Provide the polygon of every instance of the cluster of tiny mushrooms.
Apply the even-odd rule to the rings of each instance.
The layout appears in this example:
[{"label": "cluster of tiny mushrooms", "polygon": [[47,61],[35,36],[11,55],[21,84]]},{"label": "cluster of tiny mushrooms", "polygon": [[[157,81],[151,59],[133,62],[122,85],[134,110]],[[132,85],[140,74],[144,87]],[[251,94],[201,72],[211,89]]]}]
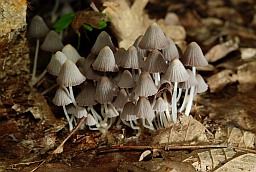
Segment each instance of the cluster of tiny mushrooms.
[{"label": "cluster of tiny mushrooms", "polygon": [[[139,36],[136,40],[133,45],[126,50],[123,48],[116,48],[107,32],[103,31],[99,34],[91,50],[91,53],[85,58],[80,56],[76,49],[69,44],[63,45],[57,33],[49,30],[42,18],[36,15],[32,20],[30,25],[28,35],[37,39],[36,49],[32,79],[33,84],[47,72],[57,77],[56,81],[59,86],[52,101],[56,106],[62,106],[69,126],[69,130],[71,131],[79,118],[86,117],[83,127],[93,130],[98,130],[104,135],[107,133],[110,127],[122,128],[123,124],[132,128],[138,137],[143,129],[147,128],[150,132],[158,129],[168,127],[171,122],[176,123],[178,113],[184,114],[189,116],[195,95],[206,91],[208,87],[201,75],[196,72],[196,66],[206,66],[208,63],[204,56],[200,47],[196,42],[191,42],[187,47],[183,53],[171,38],[166,37],[160,27],[155,23],[151,24],[146,30],[144,35]],[[44,41],[40,47],[42,50],[51,52],[52,56],[50,61],[44,72],[37,78],[35,77],[39,44],[39,40],[43,37],[45,37]],[[75,86],[78,94],[74,96],[73,89]]]}]

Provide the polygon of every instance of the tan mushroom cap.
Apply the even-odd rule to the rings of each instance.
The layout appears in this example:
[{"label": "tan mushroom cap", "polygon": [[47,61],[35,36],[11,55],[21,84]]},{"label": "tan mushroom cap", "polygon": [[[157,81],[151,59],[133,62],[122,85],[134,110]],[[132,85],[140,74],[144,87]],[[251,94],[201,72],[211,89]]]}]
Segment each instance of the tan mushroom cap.
[{"label": "tan mushroom cap", "polygon": [[97,104],[96,100],[95,102],[96,87],[90,82],[88,82],[84,87],[78,94],[76,97],[76,101],[78,105],[83,106],[93,106]]},{"label": "tan mushroom cap", "polygon": [[163,56],[160,51],[156,50],[152,50],[149,54],[145,62],[144,61],[143,69],[144,71],[148,71],[150,73],[161,73],[165,72],[168,66],[165,61],[163,57]]},{"label": "tan mushroom cap", "polygon": [[46,37],[40,48],[45,51],[47,51],[53,53],[59,51],[63,48],[63,44],[59,36],[55,31],[51,30],[46,36]]},{"label": "tan mushroom cap", "polygon": [[49,29],[41,16],[36,15],[36,16],[33,17],[29,26],[28,33],[29,36],[33,38],[38,38],[45,37],[49,31]]},{"label": "tan mushroom cap", "polygon": [[208,86],[200,74],[196,74],[196,78],[198,82],[198,83],[195,87],[195,93],[202,93],[207,91],[208,87]]},{"label": "tan mushroom cap", "polygon": [[92,64],[93,69],[98,71],[107,72],[116,72],[118,71],[118,67],[115,62],[115,58],[113,53],[111,49],[107,46],[105,46],[99,53],[96,59]]},{"label": "tan mushroom cap", "polygon": [[142,59],[138,58],[138,55],[137,50],[134,46],[130,46],[126,52],[125,55],[122,60],[120,64],[121,67],[125,68],[140,69],[142,63]]},{"label": "tan mushroom cap", "polygon": [[117,95],[115,101],[113,103],[114,106],[119,110],[123,109],[124,105],[129,101],[129,98],[127,92],[126,93],[125,89],[120,89],[117,93]]},{"label": "tan mushroom cap", "polygon": [[91,51],[93,54],[98,55],[99,53],[102,49],[103,48],[106,46],[110,47],[110,49],[114,52],[116,52],[116,50],[115,46],[114,46],[112,41],[111,38],[107,32],[103,31],[98,35],[98,36],[95,43],[92,48]]},{"label": "tan mushroom cap", "polygon": [[135,105],[133,102],[127,102],[124,106],[122,113],[120,114],[120,118],[125,121],[131,121],[139,119],[135,114],[135,113],[134,111],[136,106]]},{"label": "tan mushroom cap", "polygon": [[148,72],[142,72],[139,77],[138,81],[134,89],[135,98],[137,96],[144,96],[146,97],[151,96],[156,94],[158,90],[153,81],[151,77]]},{"label": "tan mushroom cap", "polygon": [[157,112],[162,112],[166,111],[167,108],[168,110],[168,103],[164,101],[162,97],[158,97],[156,100],[156,101],[153,107],[153,110]]},{"label": "tan mushroom cap", "polygon": [[67,59],[72,61],[72,62],[76,63],[81,57],[77,51],[71,44],[69,44],[65,45],[62,49],[62,52],[66,55]]},{"label": "tan mushroom cap", "polygon": [[72,61],[68,60],[66,60],[64,64],[62,66],[60,70],[59,74],[57,78],[57,83],[60,85],[65,87],[72,86],[80,85],[82,83],[86,80],[85,76],[83,76],[77,67]]},{"label": "tan mushroom cap", "polygon": [[189,75],[185,68],[179,59],[174,59],[169,65],[167,69],[162,78],[164,80],[174,82],[181,82],[186,81],[189,77]]},{"label": "tan mushroom cap", "polygon": [[51,74],[55,76],[59,76],[58,75],[62,66],[65,62],[67,59],[65,55],[66,54],[61,53],[63,52],[57,51],[52,57],[49,63],[46,68],[46,71]]},{"label": "tan mushroom cap", "polygon": [[152,121],[154,118],[155,117],[153,109],[149,101],[146,97],[140,97],[135,107],[135,112],[136,116],[142,119],[147,119],[148,121]]},{"label": "tan mushroom cap", "polygon": [[139,46],[141,49],[145,49],[149,50],[160,49],[158,50],[164,49],[169,45],[169,41],[168,40],[164,34],[161,28],[155,23],[152,23],[147,29],[142,39],[139,44]]},{"label": "tan mushroom cap", "polygon": [[116,94],[118,90],[117,91],[117,87],[110,79],[109,77],[103,76],[98,82],[96,88],[95,100],[102,104],[108,103],[112,103],[111,102],[113,98]]},{"label": "tan mushroom cap", "polygon": [[178,50],[174,42],[171,38],[167,38],[169,42],[170,43],[168,47],[162,50],[162,52],[164,60],[169,61],[171,61],[176,58],[180,58],[180,55]]},{"label": "tan mushroom cap", "polygon": [[135,82],[133,78],[131,73],[127,70],[124,70],[121,75],[120,78],[119,82],[116,84],[121,88],[133,88],[135,86]]},{"label": "tan mushroom cap", "polygon": [[65,88],[61,87],[59,87],[56,91],[55,95],[52,101],[55,105],[60,106],[65,106],[72,103],[72,101],[67,90]]},{"label": "tan mushroom cap", "polygon": [[192,86],[194,86],[198,84],[197,78],[196,80],[194,73],[193,75],[193,72],[189,69],[187,69],[187,71],[189,74],[189,79],[183,82],[178,83],[178,88],[187,89],[191,87]]},{"label": "tan mushroom cap", "polygon": [[204,66],[208,65],[208,63],[204,56],[202,51],[199,45],[195,42],[191,42],[187,47],[180,60],[181,60],[184,65],[187,66],[193,66],[195,67],[200,66]]}]

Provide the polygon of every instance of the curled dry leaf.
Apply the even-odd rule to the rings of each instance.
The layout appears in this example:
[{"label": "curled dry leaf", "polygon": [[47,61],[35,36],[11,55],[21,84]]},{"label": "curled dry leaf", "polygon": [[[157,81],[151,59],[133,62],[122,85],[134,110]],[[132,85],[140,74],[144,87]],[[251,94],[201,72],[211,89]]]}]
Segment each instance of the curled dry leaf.
[{"label": "curled dry leaf", "polygon": [[239,84],[238,87],[239,92],[245,93],[246,91],[247,93],[253,91],[256,85],[256,61],[251,61],[253,62],[246,63],[238,67],[237,75]]},{"label": "curled dry leaf", "polygon": [[221,59],[227,55],[229,53],[233,51],[238,49],[238,43],[232,40],[216,45],[212,48],[206,53],[205,58],[206,58],[208,62],[216,62],[216,61]]},{"label": "curled dry leaf", "polygon": [[221,91],[226,85],[231,84],[237,81],[237,76],[234,72],[234,71],[226,69],[227,70],[224,70],[214,75],[213,75],[207,79],[207,82],[210,89],[210,93],[211,91],[212,93]]},{"label": "curled dry leaf", "polygon": [[243,60],[248,60],[254,58],[256,58],[256,48],[241,48],[240,47],[241,57]]}]

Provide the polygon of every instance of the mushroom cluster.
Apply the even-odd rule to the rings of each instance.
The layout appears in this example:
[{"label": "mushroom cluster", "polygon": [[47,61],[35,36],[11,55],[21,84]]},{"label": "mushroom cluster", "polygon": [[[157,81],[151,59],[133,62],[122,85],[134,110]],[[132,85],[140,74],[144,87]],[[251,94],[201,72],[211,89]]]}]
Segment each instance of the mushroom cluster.
[{"label": "mushroom cluster", "polygon": [[[167,38],[159,26],[155,22],[148,28],[143,36],[138,37],[134,44],[127,49],[121,48],[117,49],[113,44],[110,36],[104,31],[101,32],[91,50],[91,53],[85,58],[80,56],[75,49],[70,45],[66,45],[62,50],[55,53],[47,67],[47,71],[51,74],[57,76],[57,82],[59,86],[52,102],[58,106],[62,106],[68,122],[70,131],[72,130],[78,119],[84,116],[86,117],[85,124],[91,130],[99,130],[102,134],[106,134],[111,125],[121,129],[123,123],[128,126],[137,131],[135,136],[139,136],[143,128],[153,131],[166,127],[172,122],[177,123],[177,113],[185,111],[185,115],[189,115],[194,98],[197,93],[201,93],[207,90],[208,86],[200,75],[196,73],[196,66],[204,66],[208,64],[200,48],[197,43],[193,42],[188,45],[183,54],[171,39]],[[74,95],[73,90],[74,85],[78,94]]]}]

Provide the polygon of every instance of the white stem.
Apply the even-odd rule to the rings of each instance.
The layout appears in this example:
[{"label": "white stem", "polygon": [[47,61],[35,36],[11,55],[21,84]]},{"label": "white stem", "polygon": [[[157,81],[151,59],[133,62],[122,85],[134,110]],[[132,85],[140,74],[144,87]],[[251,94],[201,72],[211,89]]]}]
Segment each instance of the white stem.
[{"label": "white stem", "polygon": [[167,98],[166,92],[163,92],[163,98],[166,104],[167,104],[167,108],[165,112],[166,112],[166,116],[169,122],[170,120],[171,122],[171,118],[169,108],[169,104]]},{"label": "white stem", "polygon": [[43,95],[47,94],[48,92],[55,88],[59,86],[58,84],[56,84],[52,85],[52,86],[41,93]]},{"label": "white stem", "polygon": [[146,119],[143,118],[142,121],[144,127],[149,129],[153,131],[155,130],[153,126],[152,122],[151,122],[147,120],[149,124],[148,126],[145,122]]},{"label": "white stem", "polygon": [[90,110],[93,116],[97,122],[101,123],[102,121],[102,117],[96,112],[92,106],[87,108],[89,109],[87,110]]},{"label": "white stem", "polygon": [[71,120],[70,117],[69,117],[66,109],[64,105],[63,107],[62,105],[64,113],[69,125],[69,130],[72,131],[73,129],[73,125]]},{"label": "white stem", "polygon": [[139,126],[135,126],[133,125],[133,121],[131,119],[130,124],[131,128],[135,130],[138,130],[138,133],[136,134],[137,138],[141,133],[141,130]]},{"label": "white stem", "polygon": [[[194,97],[195,95],[194,94],[195,90],[195,86],[192,86],[190,89],[190,91],[188,103],[186,107],[185,113],[186,117],[187,115],[188,117],[191,110],[192,106]],[[192,71],[194,75],[195,77],[196,75],[196,67],[192,67]]]},{"label": "white stem", "polygon": [[69,88],[69,92],[72,102],[76,108],[77,106],[77,104],[74,97],[72,86],[67,87]]},{"label": "white stem", "polygon": [[174,85],[172,99],[172,119],[175,124],[177,121],[177,104],[176,100],[177,94],[177,86],[178,82],[174,82]]},{"label": "white stem", "polygon": [[40,85],[39,81],[46,75],[47,71],[45,70],[38,76],[40,77],[35,78],[34,82],[33,80],[32,86],[36,85],[37,83],[38,83],[37,87],[39,85]]},{"label": "white stem", "polygon": [[176,102],[177,102],[177,104],[180,99],[181,98],[182,90],[180,87],[178,90],[178,94]]},{"label": "white stem", "polygon": [[35,55],[34,60],[33,68],[31,81],[32,81],[33,84],[36,79],[36,74],[37,62],[38,58],[39,44],[40,41],[39,38],[37,38],[36,43]]},{"label": "white stem", "polygon": [[186,104],[188,92],[188,89],[186,89],[184,98],[182,104],[182,105],[179,110],[179,112],[182,112],[184,109]]}]

